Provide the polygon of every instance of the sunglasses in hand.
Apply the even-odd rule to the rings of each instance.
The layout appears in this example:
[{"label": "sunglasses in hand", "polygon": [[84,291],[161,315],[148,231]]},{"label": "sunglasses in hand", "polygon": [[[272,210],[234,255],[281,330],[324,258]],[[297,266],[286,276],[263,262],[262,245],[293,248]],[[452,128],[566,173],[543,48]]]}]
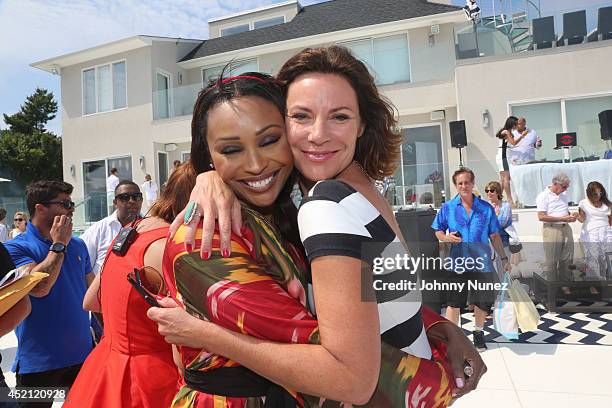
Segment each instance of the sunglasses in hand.
[{"label": "sunglasses in hand", "polygon": [[122,202],[127,202],[131,199],[132,199],[137,202],[142,201],[143,197],[142,193],[138,192],[140,193],[132,193],[134,194],[125,193],[119,194],[115,196],[115,200],[116,198]]},{"label": "sunglasses in hand", "polygon": [[127,275],[127,279],[134,288],[144,299],[150,306],[157,307],[161,307],[156,299],[167,296],[167,290],[162,275],[154,268],[146,266],[141,268],[134,268],[134,270]]}]

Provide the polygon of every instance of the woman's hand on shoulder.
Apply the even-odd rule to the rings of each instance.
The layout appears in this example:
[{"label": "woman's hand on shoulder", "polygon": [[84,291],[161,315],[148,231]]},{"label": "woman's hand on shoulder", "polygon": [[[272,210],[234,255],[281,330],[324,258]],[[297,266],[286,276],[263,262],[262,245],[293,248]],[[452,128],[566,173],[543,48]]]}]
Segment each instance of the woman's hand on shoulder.
[{"label": "woman's hand on shoulder", "polygon": [[216,171],[208,171],[197,176],[196,184],[190,195],[190,202],[195,203],[195,207],[190,210],[189,206],[181,211],[170,227],[171,238],[185,222],[185,218],[188,208],[194,215],[188,218],[189,223],[185,225],[186,230],[184,242],[186,247],[190,245],[195,247],[195,237],[200,218],[203,217],[202,241],[200,254],[203,259],[208,259],[212,251],[212,241],[215,230],[215,221],[218,219],[220,235],[220,248],[223,254],[229,255],[231,251],[231,233],[241,235],[242,222],[240,205],[234,193],[221,178]]}]

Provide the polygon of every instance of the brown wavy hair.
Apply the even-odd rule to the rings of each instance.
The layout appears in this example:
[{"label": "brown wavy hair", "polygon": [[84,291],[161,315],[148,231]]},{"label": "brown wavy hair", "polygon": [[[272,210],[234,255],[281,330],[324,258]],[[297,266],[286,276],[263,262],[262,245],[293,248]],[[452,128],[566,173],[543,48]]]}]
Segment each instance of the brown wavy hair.
[{"label": "brown wavy hair", "polygon": [[171,224],[176,217],[188,204],[192,189],[195,187],[197,174],[189,160],[174,170],[171,174],[166,184],[162,189],[159,197],[153,205],[150,210],[151,215],[162,219]]},{"label": "brown wavy hair", "polygon": [[354,160],[358,162],[370,177],[377,180],[394,174],[400,162],[400,148],[402,141],[402,135],[396,131],[397,121],[394,114],[395,109],[389,100],[380,94],[366,65],[355,57],[348,49],[342,46],[335,45],[330,47],[312,48],[307,48],[290,58],[282,67],[277,77],[283,87],[285,98],[289,85],[302,75],[309,73],[319,73],[340,75],[350,83],[357,96],[361,119],[365,126],[363,135],[357,139]]},{"label": "brown wavy hair", "polygon": [[503,196],[501,184],[499,182],[495,181],[489,181],[485,186],[485,190],[489,189],[489,190],[493,189],[497,194],[497,196],[499,200],[503,200]]}]

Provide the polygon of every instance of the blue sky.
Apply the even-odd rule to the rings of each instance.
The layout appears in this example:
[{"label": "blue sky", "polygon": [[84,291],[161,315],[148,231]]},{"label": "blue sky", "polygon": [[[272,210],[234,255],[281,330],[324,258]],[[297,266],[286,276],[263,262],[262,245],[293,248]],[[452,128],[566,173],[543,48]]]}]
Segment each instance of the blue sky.
[{"label": "blue sky", "polygon": [[[206,39],[208,35],[207,23],[208,19],[286,0],[63,0],[44,1],[38,0],[0,0],[0,113],[14,114],[28,95],[38,86],[51,90],[59,101],[60,96],[59,77],[30,67],[30,63],[139,34],[161,36]],[[539,0],[547,13],[553,8],[563,9],[579,7],[577,0]],[[49,123],[48,128],[61,135],[61,122],[59,117]],[[580,5],[600,3],[604,0],[579,0]],[[311,5],[325,0],[300,0],[301,5]],[[502,0],[480,0],[480,4],[486,8],[493,1],[498,3]],[[465,5],[465,0],[454,0],[454,4]],[[0,128],[6,127],[0,114]]]},{"label": "blue sky", "polygon": [[[138,34],[203,39],[208,38],[208,19],[279,2],[286,0],[148,0],[55,0],[51,1],[29,0],[0,0],[0,113],[14,114],[28,95],[34,92],[36,86],[51,90],[59,101],[60,95],[60,77],[29,67],[30,63]],[[48,124],[48,128],[57,134],[61,134],[61,122],[59,116]],[[299,0],[302,5],[317,3],[323,0]],[[6,127],[0,114],[0,128]]]}]

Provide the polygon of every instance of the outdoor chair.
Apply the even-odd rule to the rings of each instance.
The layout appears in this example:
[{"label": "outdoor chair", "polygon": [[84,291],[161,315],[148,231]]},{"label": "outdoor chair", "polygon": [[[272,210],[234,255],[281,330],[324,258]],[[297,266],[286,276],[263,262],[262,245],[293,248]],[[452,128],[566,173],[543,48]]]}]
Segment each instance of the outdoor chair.
[{"label": "outdoor chair", "polygon": [[540,49],[545,48],[550,48],[556,41],[554,22],[554,16],[549,16],[547,17],[537,18],[532,20],[533,38],[534,48]]},{"label": "outdoor chair", "polygon": [[587,34],[586,12],[585,10],[575,11],[576,12],[565,13],[563,16],[563,34],[556,45],[562,46],[565,45],[570,45],[583,43]]}]

